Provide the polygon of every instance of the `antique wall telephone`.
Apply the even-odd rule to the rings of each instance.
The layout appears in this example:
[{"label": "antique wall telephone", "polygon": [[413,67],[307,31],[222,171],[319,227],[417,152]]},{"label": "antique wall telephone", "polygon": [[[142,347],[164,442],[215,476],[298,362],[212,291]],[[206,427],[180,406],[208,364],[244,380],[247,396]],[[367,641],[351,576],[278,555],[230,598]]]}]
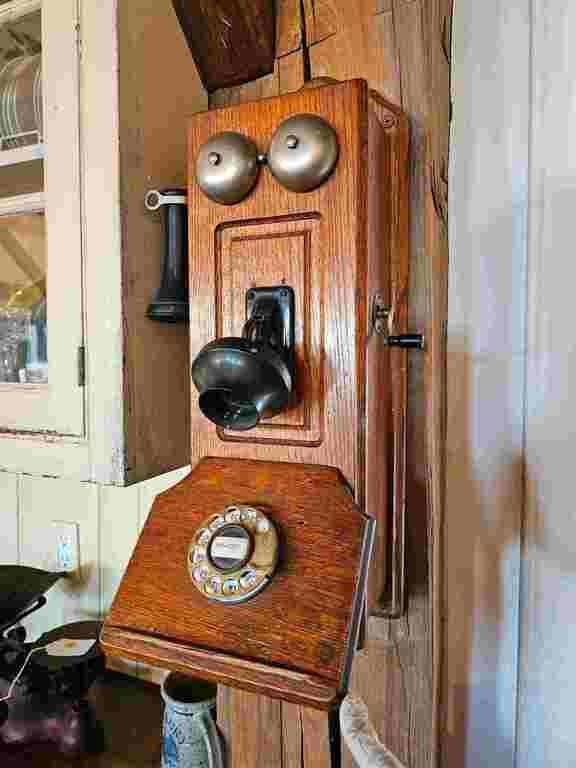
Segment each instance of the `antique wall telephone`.
[{"label": "antique wall telephone", "polygon": [[422,336],[406,334],[408,258],[408,124],[405,116],[357,80],[196,115],[189,122],[189,275],[192,378],[199,397],[192,407],[190,476],[157,498],[104,627],[102,643],[107,652],[329,711],[345,694],[364,608],[392,617],[403,612],[404,443],[406,396],[406,348],[422,348]]}]

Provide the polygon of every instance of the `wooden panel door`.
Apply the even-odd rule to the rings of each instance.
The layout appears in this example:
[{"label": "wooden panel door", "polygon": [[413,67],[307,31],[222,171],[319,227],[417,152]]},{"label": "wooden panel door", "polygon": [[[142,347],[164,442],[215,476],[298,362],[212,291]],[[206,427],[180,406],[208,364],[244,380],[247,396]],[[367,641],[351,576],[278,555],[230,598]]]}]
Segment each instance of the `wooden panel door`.
[{"label": "wooden panel door", "polygon": [[217,430],[220,440],[253,444],[258,443],[319,447],[324,440],[325,424],[324,402],[325,360],[324,339],[325,317],[323,294],[326,280],[320,236],[320,217],[313,213],[266,222],[241,222],[219,228],[216,241],[217,307],[216,329],[219,336],[241,336],[246,317],[245,304],[246,291],[257,286],[287,285],[293,287],[295,299],[296,389],[291,406],[287,411],[268,421],[262,422],[248,434],[244,435],[226,430]]}]

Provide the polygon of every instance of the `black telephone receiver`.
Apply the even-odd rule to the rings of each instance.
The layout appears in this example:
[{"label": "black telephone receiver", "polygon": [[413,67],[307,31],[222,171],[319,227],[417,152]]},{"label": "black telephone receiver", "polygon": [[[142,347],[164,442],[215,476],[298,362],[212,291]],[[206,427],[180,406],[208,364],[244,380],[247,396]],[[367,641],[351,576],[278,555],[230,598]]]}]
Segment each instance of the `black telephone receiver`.
[{"label": "black telephone receiver", "polygon": [[161,210],[164,230],[164,252],[162,258],[160,286],[147,310],[147,316],[153,320],[166,323],[178,323],[187,322],[189,318],[188,275],[188,219],[186,190],[181,189],[169,189],[161,191],[151,190],[146,194],[145,201],[146,208],[150,211]]}]

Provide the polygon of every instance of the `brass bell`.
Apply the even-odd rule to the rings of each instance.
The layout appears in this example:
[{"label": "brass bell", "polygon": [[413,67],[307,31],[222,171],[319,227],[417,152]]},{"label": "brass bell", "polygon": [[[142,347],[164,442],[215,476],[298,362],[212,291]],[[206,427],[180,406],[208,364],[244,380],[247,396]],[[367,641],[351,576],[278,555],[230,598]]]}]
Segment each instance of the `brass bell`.
[{"label": "brass bell", "polygon": [[237,204],[250,193],[256,183],[259,172],[259,159],[257,147],[252,140],[237,132],[227,131],[213,136],[201,147],[197,157],[196,168],[196,180],[202,190],[211,200],[226,205]]},{"label": "brass bell", "polygon": [[300,193],[312,191],[321,185],[330,175],[338,162],[339,144],[335,130],[329,123],[317,115],[309,114],[299,114],[286,119],[274,133],[268,155],[268,165],[275,178],[288,190]]}]

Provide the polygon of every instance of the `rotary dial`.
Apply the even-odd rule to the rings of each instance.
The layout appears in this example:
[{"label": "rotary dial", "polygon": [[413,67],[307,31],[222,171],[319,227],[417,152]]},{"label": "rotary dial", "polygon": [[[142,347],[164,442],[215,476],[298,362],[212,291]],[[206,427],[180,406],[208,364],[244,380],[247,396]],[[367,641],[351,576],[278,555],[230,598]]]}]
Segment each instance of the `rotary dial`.
[{"label": "rotary dial", "polygon": [[189,571],[193,584],[206,598],[225,603],[238,603],[250,599],[263,589],[272,577],[278,560],[278,537],[273,521],[259,509],[245,505],[234,505],[228,507],[220,513],[208,517],[194,535],[188,554]]}]

